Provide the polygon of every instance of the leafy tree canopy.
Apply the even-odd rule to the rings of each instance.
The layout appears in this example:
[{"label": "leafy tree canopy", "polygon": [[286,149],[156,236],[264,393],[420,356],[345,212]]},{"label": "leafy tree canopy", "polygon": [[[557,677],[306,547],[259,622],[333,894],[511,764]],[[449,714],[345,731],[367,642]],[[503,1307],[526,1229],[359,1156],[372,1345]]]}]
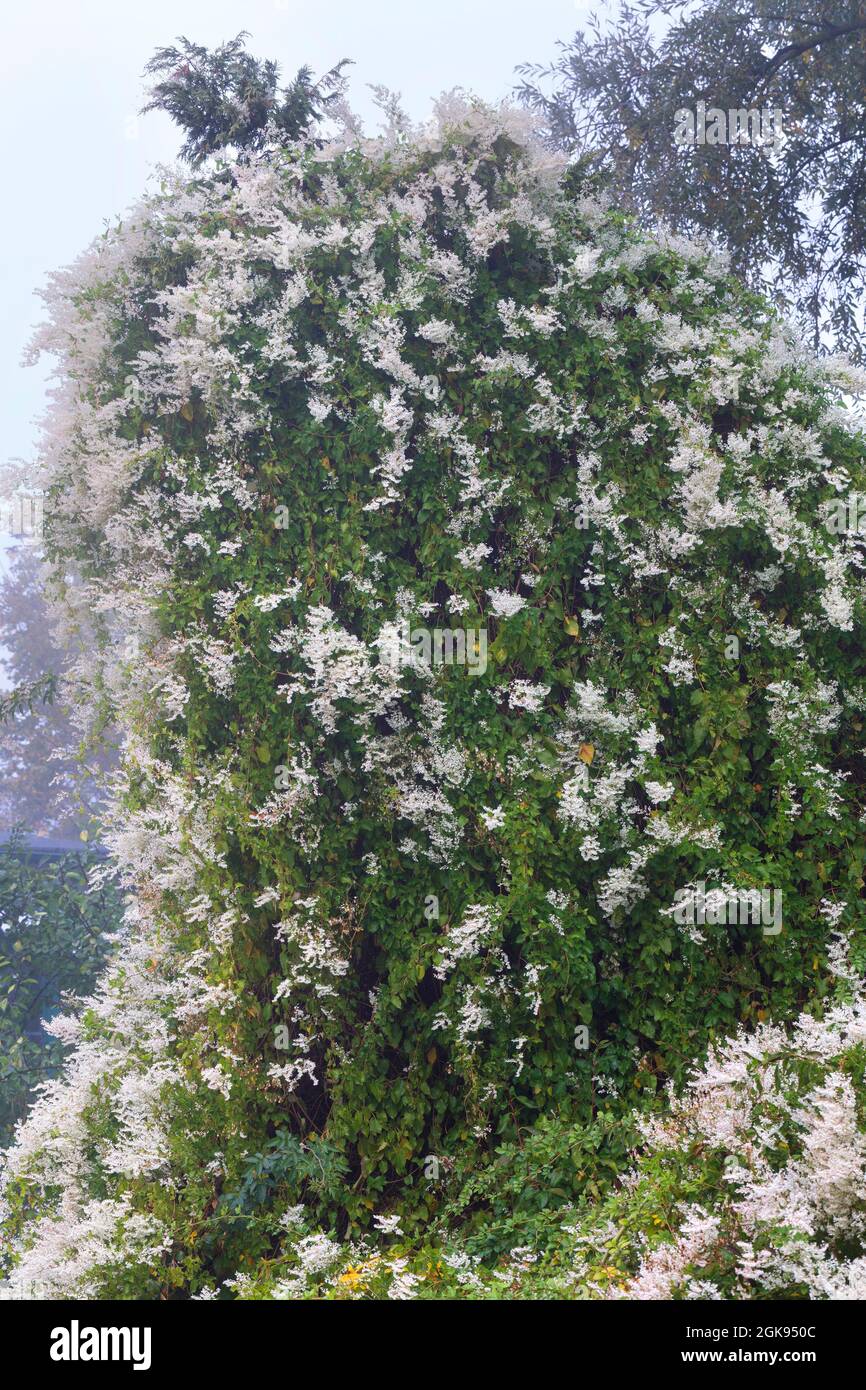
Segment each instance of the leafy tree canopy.
[{"label": "leafy tree canopy", "polygon": [[142,111],[166,110],[187,134],[180,155],[195,166],[213,153],[230,146],[241,152],[262,149],[269,127],[293,140],[311,131],[343,92],[345,59],[315,82],[310,67],[302,66],[289,86],[279,87],[279,64],[270,60],[260,61],[245,51],[246,30],[211,52],[181,35],[174,46],[158,49],[144,71],[158,78]]},{"label": "leafy tree canopy", "polygon": [[[803,5],[800,0],[703,0],[693,8],[673,0],[642,0],[621,6],[617,19],[564,42],[554,64],[523,64],[520,96],[545,120],[552,143],[583,154],[606,175],[617,203],[635,211],[646,223],[662,218],[682,232],[708,234],[730,250],[735,269],[754,283],[766,285],[801,318],[817,348],[829,338],[862,359],[864,347],[861,309],[866,277],[866,8],[860,0]],[[778,108],[783,136],[771,149],[728,143],[675,146],[676,112],[694,108],[699,100],[721,111]]]}]

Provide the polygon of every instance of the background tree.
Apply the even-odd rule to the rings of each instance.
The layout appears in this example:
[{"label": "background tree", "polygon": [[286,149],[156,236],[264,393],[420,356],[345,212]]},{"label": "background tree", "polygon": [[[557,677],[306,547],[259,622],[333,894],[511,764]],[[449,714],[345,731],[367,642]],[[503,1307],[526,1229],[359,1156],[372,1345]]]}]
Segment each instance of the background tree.
[{"label": "background tree", "polygon": [[[77,761],[77,749],[82,739],[62,705],[56,699],[58,680],[64,658],[51,640],[51,625],[40,583],[40,561],[36,550],[25,546],[14,551],[9,570],[0,583],[0,646],[8,652],[5,669],[14,689],[0,700],[0,831],[21,823],[34,832],[75,837],[90,822],[99,800],[95,782]],[[105,771],[111,755],[90,753],[88,761],[92,771]]]},{"label": "background tree", "polygon": [[21,547],[12,554],[10,567],[0,586],[0,644],[7,652],[6,671],[15,685],[0,701],[0,830],[13,832],[0,847],[0,1146],[10,1143],[16,1122],[25,1114],[35,1086],[57,1074],[63,1058],[63,1044],[47,1032],[42,1021],[55,1013],[65,994],[86,994],[93,986],[108,951],[107,933],[118,925],[120,908],[116,890],[110,885],[88,892],[88,871],[101,859],[100,851],[82,845],[79,852],[48,854],[28,848],[23,828],[58,837],[76,835],[91,818],[83,803],[80,770],[74,766],[74,747],[79,739],[67,712],[56,701],[62,655],[51,642],[49,618],[39,584],[40,560],[33,548]]},{"label": "background tree", "polygon": [[316,82],[308,65],[301,67],[288,87],[279,88],[279,65],[271,60],[260,61],[244,51],[245,30],[212,52],[182,36],[177,39],[177,46],[158,49],[144,71],[159,77],[142,112],[165,109],[187,133],[180,155],[192,164],[200,164],[208,155],[232,145],[238,152],[262,149],[268,127],[282,132],[288,139],[296,139],[312,129],[344,91],[342,73],[347,61],[343,60]]},{"label": "background tree", "polygon": [[[866,257],[866,6],[859,0],[804,5],[801,0],[704,0],[689,12],[679,0],[638,0],[638,5],[622,4],[618,17],[603,28],[597,21],[563,45],[555,63],[522,65],[521,97],[545,119],[551,142],[581,154],[606,177],[614,197],[648,223],[662,219],[686,234],[707,234],[730,250],[735,270],[752,283],[770,291],[806,325],[816,349],[832,340],[862,361],[864,353],[862,306]],[[773,151],[726,144],[678,147],[673,140],[676,111],[695,107],[698,99],[723,110],[776,107],[782,112],[783,141]]]}]

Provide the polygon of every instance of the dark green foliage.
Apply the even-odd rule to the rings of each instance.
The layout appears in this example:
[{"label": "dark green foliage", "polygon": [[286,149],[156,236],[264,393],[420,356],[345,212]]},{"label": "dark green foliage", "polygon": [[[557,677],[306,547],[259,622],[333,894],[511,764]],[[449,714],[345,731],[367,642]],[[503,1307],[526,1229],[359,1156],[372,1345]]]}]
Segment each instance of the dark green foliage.
[{"label": "dark green foliage", "polygon": [[92,852],[68,853],[55,858],[35,860],[19,833],[0,848],[0,1146],[9,1143],[15,1122],[24,1116],[35,1086],[57,1074],[64,1054],[63,1044],[46,1033],[40,1021],[57,1013],[64,994],[86,994],[93,986],[109,952],[106,934],[118,928],[120,907],[116,892],[110,886],[93,893],[87,893],[87,871],[98,859]]},{"label": "dark green foliage", "polygon": [[31,682],[17,686],[0,698],[0,724],[21,713],[31,714],[38,705],[53,703],[56,696],[58,678],[52,674],[46,674]]},{"label": "dark green foliage", "polygon": [[340,1153],[324,1140],[311,1144],[301,1142],[288,1131],[281,1131],[262,1152],[250,1155],[245,1162],[241,1181],[238,1187],[220,1198],[219,1210],[235,1216],[253,1215],[266,1204],[275,1202],[279,1189],[286,1186],[291,1193],[331,1194],[346,1174],[346,1164]]},{"label": "dark green foliage", "polygon": [[314,127],[343,89],[342,72],[348,60],[343,60],[316,82],[309,67],[303,66],[286,88],[279,88],[279,66],[271,60],[260,61],[244,51],[245,30],[212,52],[182,36],[177,39],[178,47],[159,48],[145,68],[146,75],[159,77],[142,112],[165,109],[187,134],[180,155],[195,166],[209,155],[230,146],[241,152],[262,149],[268,125],[288,139],[298,139]]}]

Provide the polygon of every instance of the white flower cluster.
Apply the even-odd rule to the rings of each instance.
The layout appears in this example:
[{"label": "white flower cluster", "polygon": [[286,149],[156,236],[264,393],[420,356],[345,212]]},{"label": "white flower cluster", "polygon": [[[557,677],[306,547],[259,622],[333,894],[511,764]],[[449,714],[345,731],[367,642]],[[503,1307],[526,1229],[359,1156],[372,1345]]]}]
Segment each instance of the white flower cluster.
[{"label": "white flower cluster", "polygon": [[[866,1043],[866,1005],[858,978],[852,1002],[829,1008],[823,1020],[803,1013],[790,1033],[783,1026],[763,1024],[752,1034],[743,1031],[712,1049],[706,1066],[695,1073],[682,1096],[671,1095],[668,1115],[643,1122],[644,1136],[651,1152],[675,1151],[682,1157],[713,1152],[725,1155],[723,1183],[703,1207],[693,1203],[681,1209],[674,1241],[662,1241],[644,1254],[635,1278],[612,1289],[610,1296],[641,1299],[783,1297],[802,1287],[811,1299],[862,1299],[866,1292],[866,1140],[848,1064],[853,1050]],[[733,1291],[723,1296],[714,1270],[721,1249],[736,1253]],[[847,963],[839,972],[851,984],[856,980]]]}]

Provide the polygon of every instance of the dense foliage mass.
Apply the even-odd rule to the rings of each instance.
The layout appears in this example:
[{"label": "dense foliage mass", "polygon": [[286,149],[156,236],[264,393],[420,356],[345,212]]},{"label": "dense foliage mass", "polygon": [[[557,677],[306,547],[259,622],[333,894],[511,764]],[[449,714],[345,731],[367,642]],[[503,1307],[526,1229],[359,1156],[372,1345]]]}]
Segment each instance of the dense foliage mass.
[{"label": "dense foliage mass", "polygon": [[[76,675],[81,707],[126,732],[111,847],[132,894],[122,950],[96,992],[61,1025],[73,1047],[63,1079],[48,1086],[4,1161],[3,1208],[15,1273],[57,1295],[348,1296],[512,1289],[543,1250],[575,1293],[606,1289],[567,1231],[607,1200],[614,1214],[643,1189],[614,1182],[638,1136],[631,1112],[656,1108],[717,1039],[772,1015],[777,1033],[804,1007],[808,1037],[829,1028],[840,959],[862,937],[864,686],[862,536],[829,521],[864,484],[864,441],[839,392],[856,384],[842,365],[812,363],[715,255],[669,236],[642,236],[541,156],[523,117],[444,102],[430,131],[292,145],[273,140],[261,157],[167,184],[53,285],[53,314],[40,345],[63,355],[63,383],[49,430],[49,537],[57,600],[90,648]],[[778,1125],[799,1126],[795,1104],[844,1108],[856,1150],[853,1094],[833,1061],[852,1057],[853,1023],[807,1073],[783,1078]],[[683,1107],[654,1133],[694,1139],[708,1116]],[[689,1148],[665,1191],[702,1201]],[[651,1287],[635,1245],[612,1283]],[[748,894],[768,895],[772,912],[727,913]],[[733,1200],[729,1220],[758,1241],[756,1223]],[[765,1126],[754,1151],[770,1170]],[[671,1280],[690,1278],[680,1250]]]}]

